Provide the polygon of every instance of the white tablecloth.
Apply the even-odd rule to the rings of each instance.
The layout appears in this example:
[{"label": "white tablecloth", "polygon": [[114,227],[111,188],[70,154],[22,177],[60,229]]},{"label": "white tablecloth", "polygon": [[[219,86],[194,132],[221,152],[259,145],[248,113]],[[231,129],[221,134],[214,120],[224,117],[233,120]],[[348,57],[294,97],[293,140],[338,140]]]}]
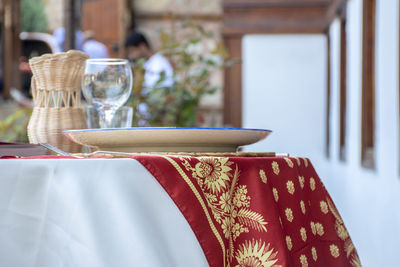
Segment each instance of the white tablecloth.
[{"label": "white tablecloth", "polygon": [[151,174],[138,162],[132,159],[52,159],[16,160],[0,160],[0,267],[86,267],[179,266],[208,266],[205,256],[191,228],[172,200]]}]

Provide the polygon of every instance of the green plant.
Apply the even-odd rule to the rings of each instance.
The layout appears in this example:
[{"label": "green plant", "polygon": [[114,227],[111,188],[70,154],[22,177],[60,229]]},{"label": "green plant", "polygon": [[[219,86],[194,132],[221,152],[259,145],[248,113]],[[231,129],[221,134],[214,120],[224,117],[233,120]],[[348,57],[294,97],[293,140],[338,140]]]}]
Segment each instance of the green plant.
[{"label": "green plant", "polygon": [[[134,71],[135,75],[133,91],[128,104],[134,108],[135,113],[133,126],[196,126],[198,119],[198,114],[197,110],[201,98],[206,95],[215,93],[218,87],[211,83],[211,75],[217,70],[225,67],[231,64],[227,59],[227,53],[222,42],[215,39],[212,33],[208,32],[202,27],[191,22],[185,22],[180,27],[180,37],[178,38],[175,29],[168,33],[163,29],[159,31],[159,36],[161,45],[158,51],[168,58],[174,70],[173,76],[174,84],[168,87],[162,86],[163,82],[166,78],[165,73],[161,73],[160,78],[155,86],[145,93],[142,85],[144,80],[144,74],[143,61],[136,62]],[[209,44],[207,48],[205,44]]]},{"label": "green plant", "polygon": [[45,32],[47,29],[47,17],[45,13],[45,6],[43,0],[21,0],[21,25],[22,31],[29,32]]},{"label": "green plant", "polygon": [[12,142],[28,142],[27,131],[27,125],[31,116],[32,110],[28,108],[20,108],[10,115],[3,121],[0,120],[0,137],[1,141]]}]

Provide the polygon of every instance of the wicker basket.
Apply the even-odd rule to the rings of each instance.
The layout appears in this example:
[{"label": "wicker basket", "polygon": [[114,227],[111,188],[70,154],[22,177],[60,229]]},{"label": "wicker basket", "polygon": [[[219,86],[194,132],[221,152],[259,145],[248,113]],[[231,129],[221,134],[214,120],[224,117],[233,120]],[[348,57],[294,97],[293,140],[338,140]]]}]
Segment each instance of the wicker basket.
[{"label": "wicker basket", "polygon": [[29,61],[33,75],[31,87],[34,103],[34,107],[31,118],[28,125],[28,135],[30,143],[48,143],[70,153],[79,153],[83,147],[74,143],[62,135],[62,130],[79,129],[87,128],[84,111],[81,106],[81,79],[84,66],[84,61],[89,57],[81,52],[72,50],[65,53],[55,54],[47,54],[39,57],[33,58]]}]

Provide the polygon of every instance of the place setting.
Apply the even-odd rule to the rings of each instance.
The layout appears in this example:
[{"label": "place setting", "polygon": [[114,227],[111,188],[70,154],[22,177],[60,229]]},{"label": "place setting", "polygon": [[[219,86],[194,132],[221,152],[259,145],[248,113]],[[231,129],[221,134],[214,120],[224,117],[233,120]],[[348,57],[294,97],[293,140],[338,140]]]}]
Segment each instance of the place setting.
[{"label": "place setting", "polygon": [[[132,107],[124,105],[130,97],[132,90],[133,78],[132,69],[128,61],[124,59],[88,59],[84,53],[77,51],[71,51],[55,55],[46,55],[31,59],[33,75],[32,85],[34,101],[34,110],[28,128],[28,135],[31,143],[42,143],[50,145],[68,153],[81,153],[83,147],[95,154],[110,152],[117,153],[227,153],[235,154],[240,147],[258,142],[268,137],[271,131],[264,129],[225,128],[197,127],[131,127],[134,114]],[[84,106],[81,100],[81,93],[88,104]],[[275,155],[274,153],[259,153],[260,156]],[[57,75],[62,71],[64,75]]]},{"label": "place setting", "polygon": [[97,148],[102,151],[119,152],[190,152],[236,152],[239,146],[255,143],[267,137],[271,132],[270,130],[229,128],[191,127],[129,127],[132,122],[132,108],[124,106],[131,93],[133,75],[127,60],[108,59],[86,60],[82,86],[82,90],[86,99],[91,105],[86,109],[87,115],[88,129],[66,130],[62,133],[75,143]]}]

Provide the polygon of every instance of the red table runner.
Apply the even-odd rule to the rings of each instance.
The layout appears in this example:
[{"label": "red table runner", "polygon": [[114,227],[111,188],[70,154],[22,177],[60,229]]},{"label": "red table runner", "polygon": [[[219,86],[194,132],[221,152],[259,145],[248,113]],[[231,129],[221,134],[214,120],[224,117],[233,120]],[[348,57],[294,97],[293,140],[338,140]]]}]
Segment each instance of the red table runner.
[{"label": "red table runner", "polygon": [[[205,157],[140,155],[132,156],[151,172],[176,204],[192,228],[204,252],[210,266],[214,267],[277,266],[322,266],[326,267],[353,266],[361,266],[360,260],[346,228],[333,202],[309,160],[305,158],[281,157]],[[70,157],[44,156],[35,158],[72,158]]]},{"label": "red table runner", "polygon": [[165,189],[177,205],[191,226],[203,249],[210,266],[326,266],[361,266],[356,250],[337,210],[326,190],[308,159],[302,158],[274,157],[258,158],[232,157],[228,158],[212,157],[135,156],[153,175]]}]

